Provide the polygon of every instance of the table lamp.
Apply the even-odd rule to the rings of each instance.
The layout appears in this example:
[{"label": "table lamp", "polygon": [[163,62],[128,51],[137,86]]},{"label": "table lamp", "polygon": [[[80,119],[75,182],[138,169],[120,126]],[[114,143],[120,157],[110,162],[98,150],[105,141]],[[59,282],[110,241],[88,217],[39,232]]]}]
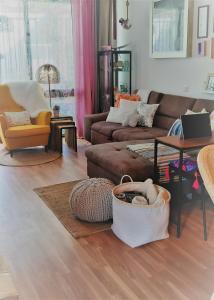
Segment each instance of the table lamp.
[{"label": "table lamp", "polygon": [[50,84],[55,84],[60,82],[60,74],[58,70],[54,65],[49,64],[45,64],[41,66],[40,66],[38,70],[37,69],[36,77],[37,81],[42,84],[48,84],[49,86],[50,108],[51,106],[52,108],[51,99],[51,95]]}]

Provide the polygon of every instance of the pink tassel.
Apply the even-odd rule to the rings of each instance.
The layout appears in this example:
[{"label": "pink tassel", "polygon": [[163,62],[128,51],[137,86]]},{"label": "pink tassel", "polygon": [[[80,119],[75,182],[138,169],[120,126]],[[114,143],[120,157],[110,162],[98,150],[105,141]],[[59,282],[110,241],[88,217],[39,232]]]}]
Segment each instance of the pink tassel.
[{"label": "pink tassel", "polygon": [[169,167],[167,167],[165,171],[165,176],[166,180],[170,181],[168,180],[170,180],[169,171]]},{"label": "pink tassel", "polygon": [[198,178],[198,174],[196,171],[195,174],[194,174],[196,178],[195,179],[192,186],[193,189],[198,190],[200,186],[199,183]]}]

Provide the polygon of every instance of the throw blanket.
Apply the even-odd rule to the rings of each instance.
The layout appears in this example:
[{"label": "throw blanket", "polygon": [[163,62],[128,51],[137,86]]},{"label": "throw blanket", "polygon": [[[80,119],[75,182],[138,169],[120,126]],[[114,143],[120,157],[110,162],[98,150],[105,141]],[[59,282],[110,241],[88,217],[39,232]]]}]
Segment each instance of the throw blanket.
[{"label": "throw blanket", "polygon": [[170,129],[169,128],[168,136],[178,136],[182,137],[183,136],[183,132],[182,123],[180,119],[177,119],[172,125]]},{"label": "throw blanket", "polygon": [[[168,147],[164,145],[159,144],[158,147],[158,156],[157,160],[159,172],[159,181],[161,184],[168,183],[170,179],[169,172],[169,166],[170,162],[174,161],[179,159],[179,151],[170,147]],[[126,146],[127,150],[134,152],[143,157],[149,159],[153,164],[154,160],[154,143],[143,143],[145,144],[128,145]],[[197,153],[197,151],[192,151],[188,154],[184,153],[184,158],[196,157]],[[178,177],[173,179],[175,180],[173,181],[178,181]]]},{"label": "throw blanket", "polygon": [[[131,145],[127,145],[127,149],[140,155],[144,157],[149,159],[154,158],[154,143],[147,143],[143,144],[139,144]],[[158,148],[158,156],[162,156],[169,155],[173,154],[178,153],[178,150],[163,145],[159,145]]]},{"label": "throw blanket", "polygon": [[29,112],[31,117],[33,118],[37,116],[40,112],[45,111],[50,111],[50,109],[45,101],[44,92],[40,84],[35,81],[24,81],[22,82],[13,82],[5,83],[9,88],[12,96],[15,102],[23,107]]}]

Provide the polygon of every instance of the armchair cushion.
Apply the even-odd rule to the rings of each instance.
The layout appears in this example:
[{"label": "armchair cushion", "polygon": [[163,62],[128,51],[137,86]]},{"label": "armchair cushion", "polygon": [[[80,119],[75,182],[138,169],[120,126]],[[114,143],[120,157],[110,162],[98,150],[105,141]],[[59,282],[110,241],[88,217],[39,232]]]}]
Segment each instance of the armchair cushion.
[{"label": "armchair cushion", "polygon": [[23,112],[4,112],[4,115],[6,119],[7,123],[9,127],[15,126],[26,125],[30,125],[31,123],[30,115],[29,112],[25,111],[21,111]]},{"label": "armchair cushion", "polygon": [[5,137],[8,138],[9,138],[28,137],[33,136],[45,134],[49,134],[50,132],[50,127],[46,125],[24,125],[22,126],[9,127],[5,132]]}]

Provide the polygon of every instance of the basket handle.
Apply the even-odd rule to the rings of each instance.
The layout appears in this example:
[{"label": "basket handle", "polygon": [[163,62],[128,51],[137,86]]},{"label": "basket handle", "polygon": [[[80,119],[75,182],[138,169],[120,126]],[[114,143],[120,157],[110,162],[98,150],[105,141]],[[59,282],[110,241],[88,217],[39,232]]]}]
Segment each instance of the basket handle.
[{"label": "basket handle", "polygon": [[131,183],[132,181],[133,183],[133,180],[131,176],[126,174],[124,175],[123,175],[120,181],[120,184],[122,184],[125,177],[128,177]]}]

